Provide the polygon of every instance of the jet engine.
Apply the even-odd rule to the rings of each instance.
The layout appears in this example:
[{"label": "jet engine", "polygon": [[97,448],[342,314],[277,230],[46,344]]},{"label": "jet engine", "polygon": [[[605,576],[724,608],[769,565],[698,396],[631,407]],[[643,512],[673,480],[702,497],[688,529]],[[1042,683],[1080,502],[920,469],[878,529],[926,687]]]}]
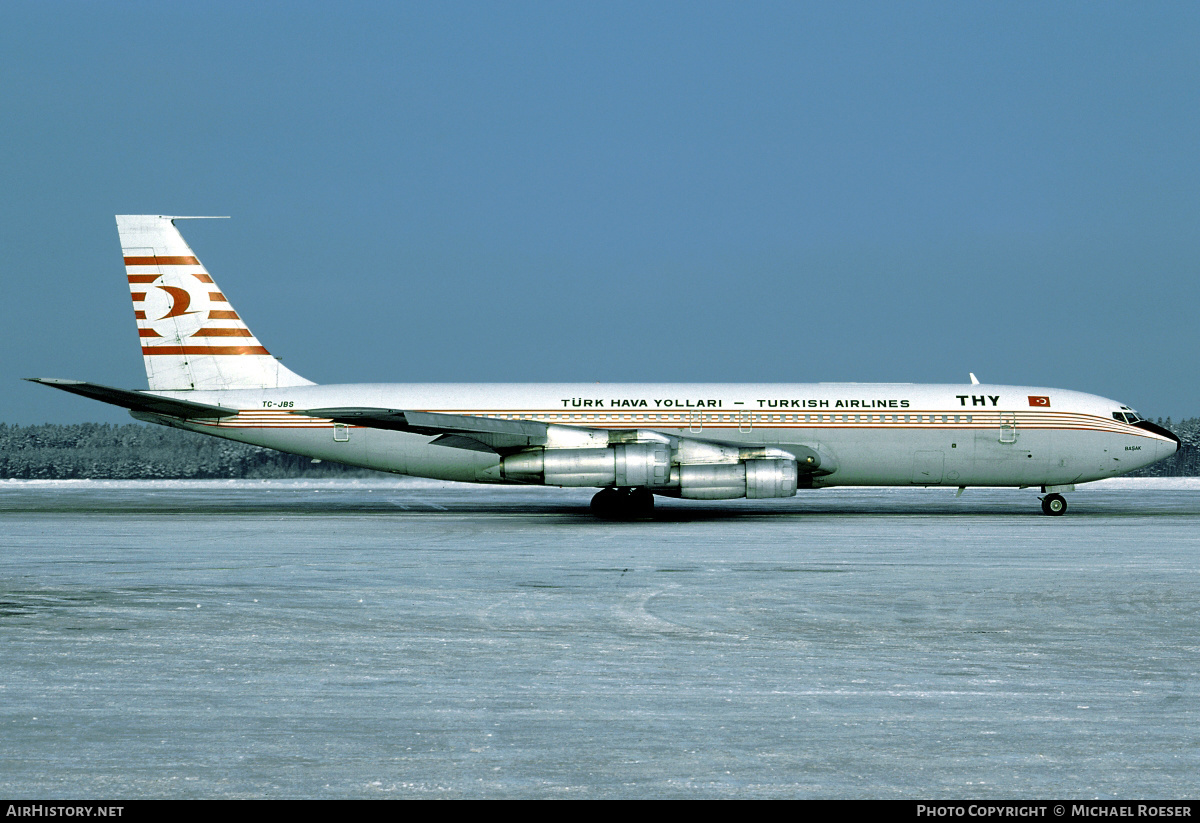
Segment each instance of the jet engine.
[{"label": "jet engine", "polygon": [[728,499],[745,497],[753,499],[791,497],[797,493],[798,477],[798,465],[795,459],[776,458],[772,459],[749,459],[730,464],[686,464],[678,466],[678,487],[666,493],[670,495],[693,499]]},{"label": "jet engine", "polygon": [[[639,442],[621,443],[602,448],[536,448],[504,456],[500,463],[501,476],[508,481],[566,487],[643,488],[661,495],[694,499],[773,498],[792,497],[797,491],[801,465],[797,455],[774,448],[739,448],[683,439],[673,442]],[[804,468],[810,472],[821,471],[821,461],[816,452],[806,447],[799,447],[804,453]]]},{"label": "jet engine", "polygon": [[642,487],[656,489],[668,486],[671,481],[671,449],[665,442],[619,444],[605,448],[575,449],[539,449],[522,452],[504,457],[501,462],[503,477],[514,481],[568,487]]}]

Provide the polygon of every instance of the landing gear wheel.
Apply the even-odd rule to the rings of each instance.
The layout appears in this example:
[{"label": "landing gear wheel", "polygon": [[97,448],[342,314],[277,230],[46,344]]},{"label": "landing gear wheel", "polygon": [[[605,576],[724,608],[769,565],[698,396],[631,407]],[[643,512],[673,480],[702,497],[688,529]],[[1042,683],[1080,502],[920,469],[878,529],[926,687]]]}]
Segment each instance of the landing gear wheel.
[{"label": "landing gear wheel", "polygon": [[652,515],[654,507],[654,498],[652,492],[644,488],[636,488],[629,491],[627,498],[627,502],[630,517],[648,517]]},{"label": "landing gear wheel", "polygon": [[600,518],[611,519],[618,517],[618,512],[625,502],[624,497],[618,489],[612,488],[604,488],[592,498],[590,505],[593,514]]},{"label": "landing gear wheel", "polygon": [[1067,503],[1064,496],[1055,493],[1046,495],[1041,502],[1043,513],[1052,516],[1062,516],[1067,510]]},{"label": "landing gear wheel", "polygon": [[614,520],[628,520],[652,516],[654,504],[653,495],[647,488],[610,488],[603,489],[594,496],[591,502],[591,510],[597,517]]}]

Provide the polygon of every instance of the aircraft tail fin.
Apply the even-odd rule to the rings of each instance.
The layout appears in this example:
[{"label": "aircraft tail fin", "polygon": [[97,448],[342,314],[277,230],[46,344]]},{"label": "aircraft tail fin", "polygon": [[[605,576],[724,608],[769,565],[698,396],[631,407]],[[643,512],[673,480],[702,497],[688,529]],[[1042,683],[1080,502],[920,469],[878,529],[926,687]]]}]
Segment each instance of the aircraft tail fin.
[{"label": "aircraft tail fin", "polygon": [[183,239],[174,222],[180,217],[148,215],[120,215],[116,218],[150,390],[204,390],[273,388],[313,384],[284,367],[254,336]]}]

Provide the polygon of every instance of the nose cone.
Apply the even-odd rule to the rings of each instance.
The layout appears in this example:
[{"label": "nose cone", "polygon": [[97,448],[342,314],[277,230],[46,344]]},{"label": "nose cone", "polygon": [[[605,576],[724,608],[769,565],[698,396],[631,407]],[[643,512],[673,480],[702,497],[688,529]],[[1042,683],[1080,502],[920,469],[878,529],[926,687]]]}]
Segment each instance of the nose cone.
[{"label": "nose cone", "polygon": [[1156,461],[1170,457],[1181,447],[1181,439],[1168,429],[1145,420],[1141,420],[1134,425],[1138,427],[1168,439],[1156,441],[1155,456]]},{"label": "nose cone", "polygon": [[1157,445],[1157,449],[1159,460],[1165,459],[1174,455],[1179,449],[1178,441],[1171,443],[1161,442]]},{"label": "nose cone", "polygon": [[1168,458],[1174,455],[1181,447],[1181,440],[1176,436],[1172,435],[1170,442],[1164,441],[1160,441],[1157,445],[1157,453],[1160,460]]}]

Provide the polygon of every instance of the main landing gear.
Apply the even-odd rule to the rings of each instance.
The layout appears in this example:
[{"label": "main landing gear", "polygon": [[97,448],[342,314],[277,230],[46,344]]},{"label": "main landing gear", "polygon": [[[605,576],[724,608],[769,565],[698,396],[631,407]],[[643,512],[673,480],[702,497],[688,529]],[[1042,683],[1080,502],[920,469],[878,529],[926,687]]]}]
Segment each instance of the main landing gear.
[{"label": "main landing gear", "polygon": [[593,514],[604,519],[619,520],[630,520],[652,516],[654,505],[653,494],[646,488],[616,488],[610,487],[603,489],[592,498],[591,507]]},{"label": "main landing gear", "polygon": [[1062,516],[1067,510],[1067,503],[1065,499],[1062,495],[1055,493],[1051,493],[1042,498],[1041,504],[1043,513],[1050,516]]}]

